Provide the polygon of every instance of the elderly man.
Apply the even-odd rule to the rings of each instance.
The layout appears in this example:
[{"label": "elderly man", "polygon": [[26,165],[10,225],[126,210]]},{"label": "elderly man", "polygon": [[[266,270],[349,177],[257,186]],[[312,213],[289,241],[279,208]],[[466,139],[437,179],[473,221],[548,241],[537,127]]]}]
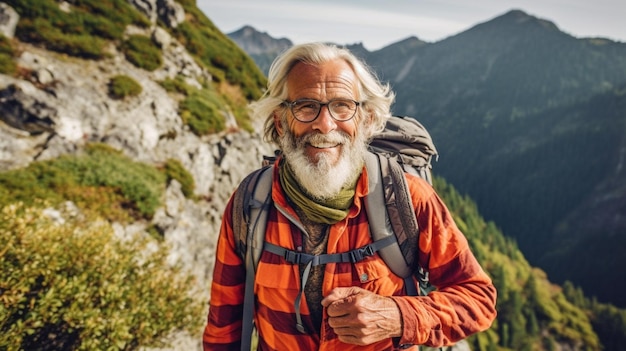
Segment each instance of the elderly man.
[{"label": "elderly man", "polygon": [[[427,262],[431,282],[438,288],[426,296],[407,296],[403,279],[393,274],[376,253],[359,262],[328,263],[309,267],[303,280],[305,265],[289,263],[281,256],[267,250],[262,253],[254,283],[255,302],[254,319],[258,333],[260,350],[386,350],[415,348],[419,345],[441,346],[451,344],[472,334],[487,329],[495,318],[496,291],[489,278],[479,265],[447,209],[430,185],[422,179],[406,174],[407,181],[420,230],[417,254]],[[294,46],[276,59],[269,73],[268,90],[264,97],[251,105],[254,116],[265,118],[265,139],[278,145],[282,153],[273,166],[272,200],[264,240],[274,246],[314,255],[344,253],[371,243],[367,214],[362,203],[369,190],[364,160],[369,138],[385,126],[394,96],[387,85],[381,84],[366,66],[347,50],[319,43]],[[233,203],[232,198],[225,210],[218,242],[208,321],[203,338],[204,350],[237,350],[242,338],[242,314],[246,269],[238,250],[232,220]]]}]

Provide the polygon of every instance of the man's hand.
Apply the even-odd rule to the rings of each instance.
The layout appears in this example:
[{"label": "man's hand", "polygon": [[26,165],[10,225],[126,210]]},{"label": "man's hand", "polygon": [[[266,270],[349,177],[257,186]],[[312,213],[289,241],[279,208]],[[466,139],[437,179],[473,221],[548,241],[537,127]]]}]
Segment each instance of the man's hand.
[{"label": "man's hand", "polygon": [[329,317],[329,324],[342,342],[359,345],[368,345],[388,338],[402,336],[401,315],[398,307],[395,302],[391,299],[357,287],[334,288],[321,302],[326,309]]}]

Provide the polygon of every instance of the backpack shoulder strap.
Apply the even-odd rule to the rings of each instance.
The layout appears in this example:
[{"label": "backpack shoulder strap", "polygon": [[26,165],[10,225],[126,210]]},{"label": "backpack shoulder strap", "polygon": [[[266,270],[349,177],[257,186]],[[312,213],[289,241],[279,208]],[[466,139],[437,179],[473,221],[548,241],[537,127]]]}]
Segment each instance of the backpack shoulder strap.
[{"label": "backpack shoulder strap", "polygon": [[237,238],[239,254],[245,262],[246,274],[242,326],[241,350],[250,351],[253,327],[254,301],[254,284],[256,269],[262,253],[269,207],[271,203],[272,167],[268,166],[252,172],[240,184],[234,195],[233,211],[232,216],[233,230]]},{"label": "backpack shoulder strap", "polygon": [[[248,249],[252,250],[253,263],[259,261],[264,239],[264,231],[266,220],[266,212],[271,204],[272,166],[266,166],[251,173],[241,182],[234,195],[232,217],[233,228],[237,241],[239,255],[245,260]],[[259,232],[262,235],[254,235]]]},{"label": "backpack shoulder strap", "polygon": [[[365,203],[372,239],[376,241],[392,235],[396,236],[396,245],[389,245],[378,252],[393,273],[405,279],[407,294],[412,295],[417,295],[417,290],[412,281],[412,276],[417,270],[416,257],[419,234],[419,229],[404,172],[397,162],[377,153],[366,153],[366,164],[369,182],[369,193],[366,197]],[[420,273],[417,278],[423,279]],[[381,211],[381,204],[385,205]]]}]

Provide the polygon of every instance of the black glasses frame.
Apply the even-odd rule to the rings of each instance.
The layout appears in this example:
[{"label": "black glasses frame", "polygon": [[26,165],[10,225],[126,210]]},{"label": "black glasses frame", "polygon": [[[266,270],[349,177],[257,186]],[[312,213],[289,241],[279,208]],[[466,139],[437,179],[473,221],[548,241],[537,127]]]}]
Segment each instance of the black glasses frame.
[{"label": "black glasses frame", "polygon": [[[319,116],[323,107],[327,106],[330,116],[335,120],[341,122],[345,122],[351,120],[355,116],[358,109],[361,104],[361,102],[350,99],[345,99],[332,99],[325,103],[323,103],[320,101],[312,99],[300,99],[292,101],[283,101],[283,105],[289,108],[294,118],[300,122],[305,123],[311,123],[316,120]],[[354,103],[356,107],[353,114],[349,118],[343,119],[339,119],[335,117],[329,105],[337,101],[349,101]],[[297,117],[293,110],[295,105],[304,102],[309,102],[314,103],[319,105],[316,116],[310,120],[302,120]]]}]

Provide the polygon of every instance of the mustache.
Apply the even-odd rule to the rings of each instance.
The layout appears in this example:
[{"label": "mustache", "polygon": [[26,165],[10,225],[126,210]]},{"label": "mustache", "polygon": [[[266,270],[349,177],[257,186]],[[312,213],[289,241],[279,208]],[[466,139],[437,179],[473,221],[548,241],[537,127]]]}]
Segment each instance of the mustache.
[{"label": "mustache", "polygon": [[323,134],[318,132],[307,134],[301,137],[298,143],[299,145],[310,144],[338,144],[343,145],[347,144],[351,141],[350,136],[346,133],[338,131],[334,131],[327,134]]}]

